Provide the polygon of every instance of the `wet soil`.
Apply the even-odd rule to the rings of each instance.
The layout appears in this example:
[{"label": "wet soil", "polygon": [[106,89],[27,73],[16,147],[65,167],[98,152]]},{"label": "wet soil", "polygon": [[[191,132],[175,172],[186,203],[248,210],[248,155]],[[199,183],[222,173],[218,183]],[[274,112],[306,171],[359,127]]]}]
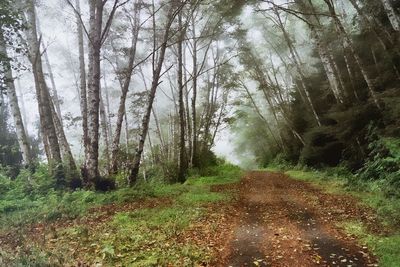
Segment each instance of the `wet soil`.
[{"label": "wet soil", "polygon": [[336,223],[344,219],[363,218],[371,225],[376,225],[375,219],[369,211],[359,205],[355,199],[347,196],[337,196],[326,194],[304,182],[294,180],[281,173],[259,172],[250,172],[243,179],[240,185],[239,199],[236,204],[237,216],[230,239],[227,243],[227,252],[222,258],[218,265],[223,266],[359,266],[376,266],[376,258],[369,252],[368,248],[357,243],[356,239],[341,232]]}]

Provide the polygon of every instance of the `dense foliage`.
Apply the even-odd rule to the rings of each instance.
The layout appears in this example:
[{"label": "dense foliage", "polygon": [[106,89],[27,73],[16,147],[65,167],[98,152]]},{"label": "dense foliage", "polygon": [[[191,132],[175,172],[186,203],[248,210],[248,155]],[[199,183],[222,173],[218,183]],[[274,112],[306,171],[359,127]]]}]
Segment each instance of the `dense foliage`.
[{"label": "dense foliage", "polygon": [[[390,195],[395,194],[399,177],[398,167],[400,163],[397,154],[400,126],[399,60],[398,41],[399,32],[393,28],[380,1],[368,1],[336,4],[336,12],[353,44],[354,50],[349,49],[348,41],[342,42],[346,37],[338,33],[338,26],[329,14],[327,5],[322,1],[313,1],[313,5],[293,3],[283,7],[260,7],[255,11],[261,34],[268,35],[262,42],[271,52],[258,55],[259,45],[249,37],[249,31],[256,26],[252,24],[248,29],[244,28],[234,36],[241,41],[241,63],[244,67],[239,79],[255,82],[257,88],[242,93],[247,99],[239,102],[240,106],[236,114],[237,123],[234,128],[237,133],[239,150],[247,149],[253,155],[260,166],[265,166],[278,162],[320,168],[342,166],[357,174],[356,179],[366,181],[381,180]],[[327,75],[327,67],[321,54],[321,46],[332,55],[331,61],[337,68],[333,76],[338,78],[342,87],[343,99],[337,98]],[[378,103],[374,99],[365,78],[365,71],[371,78]],[[286,20],[284,27],[287,35],[290,40],[286,40],[285,32],[281,33],[279,19]],[[304,87],[308,89],[311,102],[304,100],[306,96],[299,88]],[[316,20],[312,15],[303,15],[317,13],[327,15]],[[316,123],[315,114],[319,116],[320,123]],[[315,112],[310,108],[310,103],[314,106]],[[275,32],[269,29],[273,25]],[[296,55],[292,58],[292,49]],[[315,28],[322,31],[315,33]],[[284,79],[295,79],[291,82]],[[300,28],[297,23],[304,24]],[[306,31],[297,34],[296,31]],[[298,63],[300,69],[295,68]]]}]

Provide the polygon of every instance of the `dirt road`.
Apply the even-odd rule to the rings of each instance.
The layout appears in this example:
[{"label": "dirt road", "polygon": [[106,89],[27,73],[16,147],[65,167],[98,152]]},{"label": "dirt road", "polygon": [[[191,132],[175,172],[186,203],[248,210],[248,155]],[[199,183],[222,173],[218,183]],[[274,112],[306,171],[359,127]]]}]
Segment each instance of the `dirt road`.
[{"label": "dirt road", "polygon": [[239,215],[232,232],[227,251],[229,251],[222,261],[222,266],[347,266],[376,266],[376,260],[366,247],[361,246],[351,237],[338,230],[336,223],[344,218],[360,218],[370,216],[367,211],[359,207],[354,199],[343,196],[335,196],[326,194],[304,182],[294,180],[281,173],[255,172],[249,172],[240,184],[240,196],[237,206]]}]

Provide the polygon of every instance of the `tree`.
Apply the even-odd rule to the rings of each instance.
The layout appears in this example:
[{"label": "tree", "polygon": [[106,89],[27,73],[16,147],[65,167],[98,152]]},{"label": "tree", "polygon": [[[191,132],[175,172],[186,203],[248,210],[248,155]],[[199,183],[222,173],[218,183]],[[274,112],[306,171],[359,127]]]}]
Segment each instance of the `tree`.
[{"label": "tree", "polygon": [[310,94],[309,89],[307,85],[305,80],[305,76],[300,59],[291,39],[284,25],[280,14],[279,13],[278,9],[274,4],[273,8],[273,12],[276,18],[275,22],[278,26],[282,33],[285,41],[288,47],[290,52],[291,58],[295,66],[300,77],[299,78],[300,82],[299,86],[300,90],[300,94],[304,96],[306,102],[310,108],[318,125],[321,126],[321,121],[320,117],[315,108],[315,106]]},{"label": "tree", "polygon": [[[116,126],[113,138],[111,150],[111,167],[110,171],[115,174],[118,170],[118,164],[117,159],[119,149],[120,139],[122,129],[122,125],[125,114],[125,105],[128,92],[131,81],[132,74],[135,66],[134,65],[136,57],[136,52],[138,39],[140,28],[140,13],[142,2],[143,1],[139,0],[134,2],[134,13],[132,31],[131,48],[130,46],[128,57],[128,63],[125,69],[121,70],[120,79],[122,85],[121,88],[121,96],[120,98],[117,116]],[[155,14],[152,15],[155,16]]]},{"label": "tree", "polygon": [[102,46],[106,38],[112,23],[116,10],[128,1],[122,2],[118,0],[114,0],[110,13],[103,27],[103,18],[105,5],[108,1],[96,0],[90,0],[89,5],[90,16],[89,21],[89,30],[88,34],[89,42],[89,61],[88,76],[87,99],[87,134],[87,146],[85,156],[85,163],[83,173],[84,183],[86,187],[92,187],[99,179],[99,118],[100,96],[101,62],[100,58]]},{"label": "tree", "polygon": [[183,40],[185,36],[186,26],[183,25],[182,18],[182,12],[179,12],[178,17],[178,25],[177,58],[178,72],[177,76],[178,80],[177,85],[178,83],[178,89],[179,101],[178,99],[179,107],[179,123],[180,127],[179,136],[179,168],[178,181],[184,182],[188,166],[187,160],[186,143],[185,137],[186,127],[185,109],[184,100],[183,70]]},{"label": "tree", "polygon": [[[27,166],[31,165],[33,161],[31,151],[26,132],[25,127],[18,102],[11,63],[11,59],[8,55],[7,48],[7,40],[9,44],[12,44],[16,41],[20,41],[16,36],[22,27],[19,21],[20,17],[11,10],[11,2],[5,1],[2,5],[2,11],[6,11],[2,15],[0,31],[0,64],[2,69],[1,74],[1,82],[5,85],[7,94],[16,131],[19,146],[24,164]],[[4,32],[8,34],[7,39],[4,35]]]},{"label": "tree", "polygon": [[28,53],[28,57],[32,65],[32,69],[34,77],[40,120],[40,125],[41,133],[48,161],[51,167],[51,170],[57,181],[57,185],[61,187],[65,185],[65,179],[58,137],[55,124],[53,118],[58,115],[54,114],[54,108],[46,82],[43,70],[40,47],[41,37],[38,37],[36,25],[36,18],[34,0],[29,0],[24,3],[25,20],[28,28],[24,31],[27,37]]},{"label": "tree", "polygon": [[337,30],[341,37],[345,47],[348,47],[351,53],[355,60],[356,64],[360,70],[365,81],[366,81],[368,89],[370,93],[371,97],[378,108],[382,108],[381,107],[375,92],[375,86],[374,82],[365,66],[362,62],[361,58],[358,53],[357,53],[352,40],[346,31],[343,25],[339,19],[336,13],[335,8],[331,0],[324,0],[324,1],[328,7],[329,11],[334,22]]},{"label": "tree", "polygon": [[156,92],[159,85],[159,79],[160,79],[166,52],[167,46],[170,38],[171,28],[172,24],[176,17],[182,9],[187,2],[186,0],[181,3],[177,4],[174,2],[170,4],[166,21],[163,31],[163,35],[161,43],[159,49],[158,59],[155,65],[155,68],[153,72],[152,82],[148,96],[148,100],[144,116],[143,115],[140,137],[138,146],[136,149],[135,155],[128,180],[131,185],[132,185],[136,182],[138,174],[146,137],[148,133],[151,113]]}]

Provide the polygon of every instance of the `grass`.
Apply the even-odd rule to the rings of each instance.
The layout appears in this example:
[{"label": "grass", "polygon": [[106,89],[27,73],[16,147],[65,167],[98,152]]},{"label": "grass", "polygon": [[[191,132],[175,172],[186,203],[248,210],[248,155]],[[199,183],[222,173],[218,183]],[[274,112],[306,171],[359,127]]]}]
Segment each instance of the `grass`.
[{"label": "grass", "polygon": [[[237,167],[229,165],[224,165],[212,168],[208,172],[213,175],[204,177],[195,176],[188,179],[184,185],[178,184],[168,184],[157,182],[142,183],[132,188],[123,188],[111,192],[103,193],[84,190],[70,191],[56,191],[52,188],[52,184],[48,182],[47,169],[43,166],[33,175],[24,172],[19,176],[15,182],[0,176],[0,232],[5,231],[13,227],[19,227],[31,223],[48,222],[60,219],[73,219],[85,215],[90,208],[112,203],[122,203],[150,197],[174,197],[187,193],[182,199],[184,201],[202,201],[202,199],[220,199],[216,195],[204,193],[210,191],[210,185],[224,184],[235,182],[240,179],[240,171]],[[195,190],[199,191],[203,190],[203,196]],[[201,188],[206,185],[208,188]],[[190,189],[194,192],[189,193]],[[193,197],[189,196],[193,193]]]},{"label": "grass", "polygon": [[3,200],[0,199],[0,205],[2,215],[0,218],[0,231],[4,231],[12,227],[20,227],[30,223],[49,222],[58,219],[73,219],[82,216],[87,213],[88,209],[98,206],[113,203],[121,203],[158,194],[152,190],[143,191],[137,188],[125,188],[112,192],[104,193],[82,190],[71,192],[60,192],[50,189],[46,194],[40,195],[30,195],[19,198]]},{"label": "grass", "polygon": [[393,197],[388,197],[376,187],[372,181],[367,190],[365,190],[348,184],[348,178],[343,176],[333,175],[326,172],[320,171],[290,170],[285,172],[285,173],[293,178],[304,181],[310,182],[326,191],[326,192],[336,194],[350,194],[360,200],[362,204],[372,208],[376,211],[383,223],[390,227],[398,227],[400,220],[400,199]]},{"label": "grass", "polygon": [[361,222],[353,221],[349,222],[346,222],[340,225],[346,232],[353,235],[358,237],[361,242],[372,249],[380,259],[380,266],[393,267],[399,266],[400,260],[400,234],[397,234],[386,237],[378,236],[372,234],[368,232]]},{"label": "grass", "polygon": [[[111,203],[117,203],[137,201],[143,201],[147,198],[169,198],[172,204],[164,206],[116,213],[106,223],[85,225],[74,223],[69,227],[55,230],[54,237],[45,237],[42,241],[30,240],[28,236],[20,238],[25,242],[19,251],[7,251],[5,247],[0,249],[0,265],[5,264],[11,266],[43,266],[74,265],[77,256],[84,262],[106,266],[191,266],[209,263],[212,258],[212,252],[207,246],[198,244],[190,239],[179,240],[182,234],[206,215],[206,204],[232,200],[232,192],[215,192],[211,190],[213,186],[238,182],[241,175],[240,169],[230,165],[222,165],[209,171],[209,176],[196,176],[190,177],[185,184],[165,184],[158,182],[142,183],[133,188],[125,188],[107,193],[99,193],[87,191],[65,192],[50,192],[36,199],[37,202],[28,206],[24,205],[19,209],[3,213],[0,222],[4,230],[10,229],[43,220],[47,222],[56,219],[68,219],[86,216],[89,208]],[[210,231],[218,231],[218,227],[211,227]],[[17,216],[21,216],[18,220],[11,222]],[[10,221],[11,225],[5,225],[6,221]],[[27,219],[28,214],[33,216]]]},{"label": "grass", "polygon": [[[185,244],[182,246],[176,243],[175,237],[180,235],[190,224],[194,220],[198,219],[203,211],[202,209],[188,209],[183,206],[175,205],[171,207],[159,209],[147,209],[130,212],[125,212],[117,214],[110,223],[107,224],[109,235],[104,235],[99,239],[100,247],[107,247],[112,248],[112,252],[105,262],[111,265],[118,264],[125,266],[140,266],[163,265],[171,264],[175,265],[182,261],[193,263],[202,258],[205,251],[190,244]],[[198,253],[191,253],[196,251]]]},{"label": "grass", "polygon": [[[375,210],[383,224],[391,230],[390,236],[381,236],[374,233],[368,232],[362,222],[347,221],[340,225],[347,233],[357,236],[361,242],[368,246],[379,258],[379,262],[380,266],[395,267],[399,266],[400,262],[400,231],[399,227],[400,219],[400,198],[388,197],[372,182],[363,186],[362,188],[354,186],[348,183],[349,177],[333,174],[328,171],[288,170],[285,173],[293,178],[311,183],[329,193],[336,194],[349,194],[359,199],[361,203]],[[277,169],[270,168],[269,171],[277,171]]]}]

